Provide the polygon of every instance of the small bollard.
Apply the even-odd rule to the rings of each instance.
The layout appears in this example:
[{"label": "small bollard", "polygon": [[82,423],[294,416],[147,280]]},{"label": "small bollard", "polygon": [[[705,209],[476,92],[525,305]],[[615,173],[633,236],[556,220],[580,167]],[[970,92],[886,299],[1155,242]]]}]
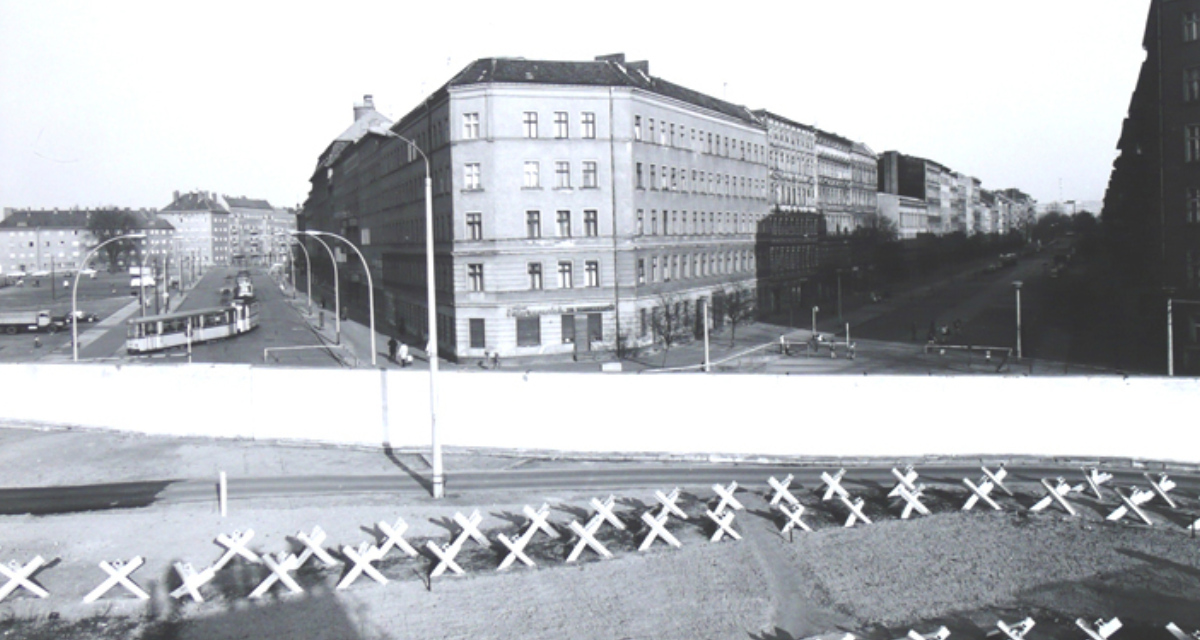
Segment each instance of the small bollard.
[{"label": "small bollard", "polygon": [[323,310],[318,312],[319,327],[318,325],[318,329],[324,329],[325,325],[324,314]]}]

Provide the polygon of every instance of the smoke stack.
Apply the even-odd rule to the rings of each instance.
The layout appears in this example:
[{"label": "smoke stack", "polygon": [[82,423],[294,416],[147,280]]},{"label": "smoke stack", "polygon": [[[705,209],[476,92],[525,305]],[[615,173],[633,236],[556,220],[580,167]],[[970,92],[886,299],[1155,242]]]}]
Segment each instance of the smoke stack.
[{"label": "smoke stack", "polygon": [[355,122],[371,112],[374,111],[373,98],[372,94],[365,94],[363,100],[363,104],[354,106],[354,118]]}]

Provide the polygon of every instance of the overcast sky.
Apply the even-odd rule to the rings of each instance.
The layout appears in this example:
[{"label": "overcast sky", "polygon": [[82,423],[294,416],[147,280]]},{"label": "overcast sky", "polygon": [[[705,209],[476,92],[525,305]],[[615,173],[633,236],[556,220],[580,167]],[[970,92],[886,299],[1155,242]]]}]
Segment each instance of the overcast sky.
[{"label": "overcast sky", "polygon": [[266,199],[278,207],[302,204],[317,156],[352,120],[352,106],[370,93],[383,114],[398,118],[476,57],[517,56],[533,59],[589,60],[600,54],[624,52],[629,60],[649,60],[652,75],[753,108],[763,108],[862,142],[878,152],[892,149],[929,158],[981,179],[985,188],[1016,187],[1046,201],[1102,199],[1121,126],[1144,54],[1140,46],[1149,0],[1010,0],[1002,3],[955,0],[842,0],[724,3],[431,2],[426,9],[411,9],[415,2],[89,2],[0,0],[0,207],[167,206],[174,190],[200,189]]}]

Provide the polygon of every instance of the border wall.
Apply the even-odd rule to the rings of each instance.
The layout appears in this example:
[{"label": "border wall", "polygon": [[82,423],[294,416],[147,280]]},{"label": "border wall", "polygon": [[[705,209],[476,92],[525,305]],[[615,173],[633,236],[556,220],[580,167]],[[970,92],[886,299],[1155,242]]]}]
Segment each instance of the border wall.
[{"label": "border wall", "polygon": [[[865,376],[812,376],[478,372],[439,372],[439,435],[443,446],[548,450],[576,453],[647,453],[837,457],[1012,456],[1112,457],[1200,463],[1197,412],[1200,382],[1193,379]],[[430,446],[428,371],[304,369],[234,365],[164,365],[160,366],[0,364],[0,420],[167,435],[304,441],[403,448]]]}]

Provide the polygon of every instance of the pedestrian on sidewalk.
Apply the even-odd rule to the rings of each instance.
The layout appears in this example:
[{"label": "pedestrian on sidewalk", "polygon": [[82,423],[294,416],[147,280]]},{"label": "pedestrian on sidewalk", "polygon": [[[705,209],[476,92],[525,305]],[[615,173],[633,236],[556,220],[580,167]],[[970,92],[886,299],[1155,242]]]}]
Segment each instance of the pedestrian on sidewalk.
[{"label": "pedestrian on sidewalk", "polygon": [[407,367],[413,363],[413,358],[410,354],[408,345],[400,342],[398,354],[399,363],[402,367]]},{"label": "pedestrian on sidewalk", "polygon": [[391,337],[387,343],[388,353],[388,357],[393,363],[397,362],[396,358],[399,345],[395,337]]}]

